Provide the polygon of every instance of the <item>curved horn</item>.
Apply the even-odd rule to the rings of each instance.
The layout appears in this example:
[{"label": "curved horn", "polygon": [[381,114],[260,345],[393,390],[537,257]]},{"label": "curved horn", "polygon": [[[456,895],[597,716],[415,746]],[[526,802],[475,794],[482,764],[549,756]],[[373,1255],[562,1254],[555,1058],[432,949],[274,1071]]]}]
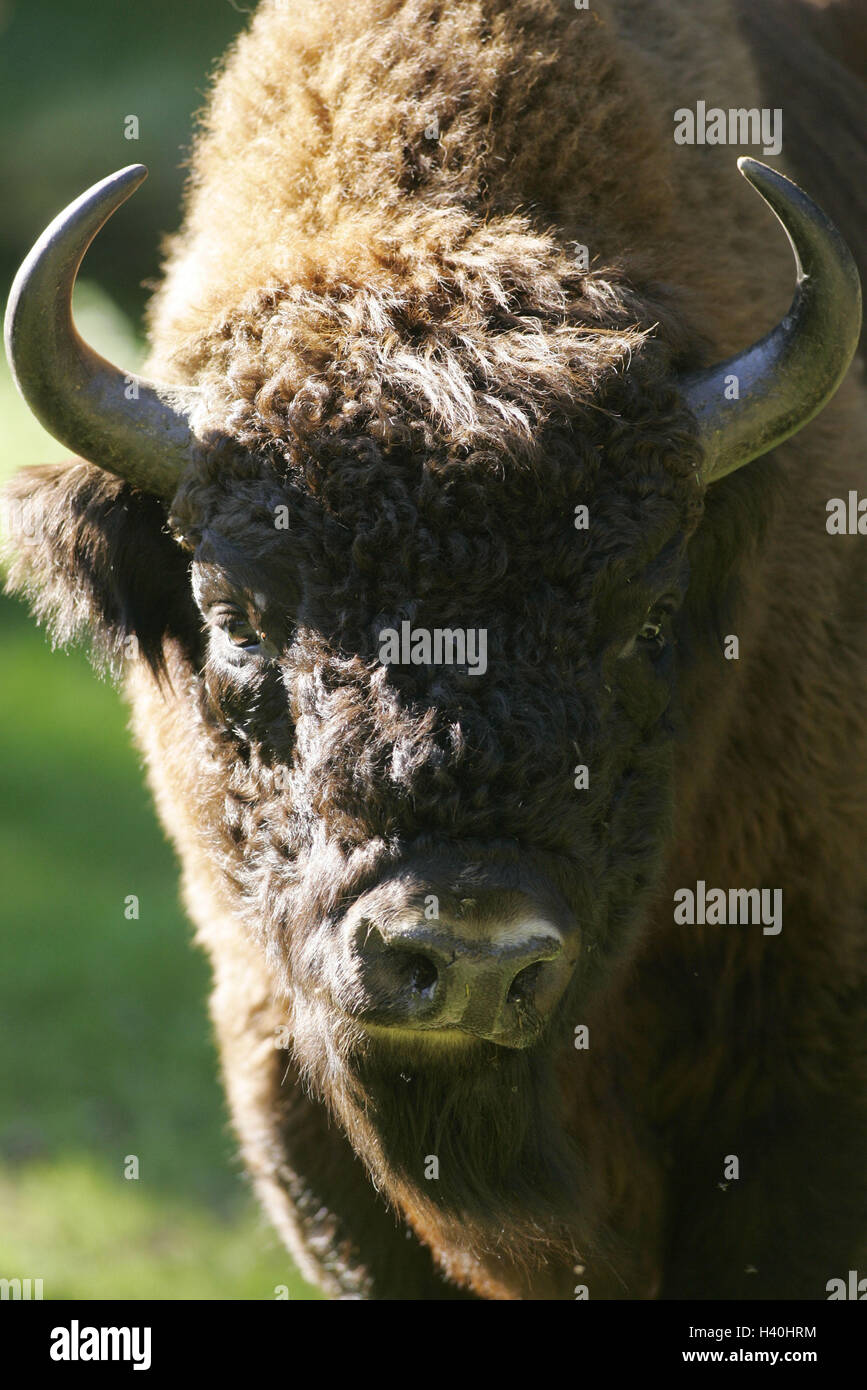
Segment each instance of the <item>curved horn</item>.
[{"label": "curved horn", "polygon": [[71,295],[79,267],[88,246],[111,215],[143,181],[148,173],[143,165],[130,165],[94,185],[56,217],[36,243],[19,270],[11,290],[5,322],[6,350],[17,388],[36,417],[53,436],[82,457],[121,476],[142,489],[166,497],[172,496],[191,443],[188,413],[196,392],[191,388],[170,389],[117,369],[91,349],[80,337],[72,320]]},{"label": "curved horn", "polygon": [[[786,232],[795,256],[798,280],[792,305],[780,324],[748,350],[710,368],[681,379],[681,391],[699,423],[705,459],[703,482],[713,482],[777,446],[812,419],[834,394],[843,379],[858,342],[861,320],[861,289],[855,263],[842,237],[824,213],[797,185],[773,169],[751,158],[738,158],[738,169],[774,212]],[[739,380],[739,400],[725,399],[726,377],[733,375]]]}]

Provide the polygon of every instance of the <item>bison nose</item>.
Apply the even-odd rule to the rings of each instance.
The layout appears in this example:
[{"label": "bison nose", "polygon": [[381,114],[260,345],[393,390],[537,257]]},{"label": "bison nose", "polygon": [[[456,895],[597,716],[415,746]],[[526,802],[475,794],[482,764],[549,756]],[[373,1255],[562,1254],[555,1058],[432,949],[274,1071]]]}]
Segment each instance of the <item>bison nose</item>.
[{"label": "bison nose", "polygon": [[457,1029],[512,1047],[529,1046],[562,993],[569,970],[559,932],[552,924],[537,922],[511,928],[492,940],[467,939],[437,925],[414,923],[390,928],[386,934],[368,921],[355,939],[365,1002],[361,1021],[381,1027],[440,1031]]}]

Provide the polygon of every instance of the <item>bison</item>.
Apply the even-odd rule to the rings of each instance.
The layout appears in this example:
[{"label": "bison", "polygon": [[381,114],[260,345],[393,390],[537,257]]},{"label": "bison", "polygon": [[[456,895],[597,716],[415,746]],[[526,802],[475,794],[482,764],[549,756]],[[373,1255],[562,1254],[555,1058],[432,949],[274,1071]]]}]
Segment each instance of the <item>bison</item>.
[{"label": "bison", "polygon": [[[822,15],[854,24],[850,9],[815,10],[801,40],[789,27],[799,7],[673,0],[366,0],[266,0],[230,53],[211,94],[192,157],[185,215],[150,310],[148,377],[124,374],[77,337],[69,305],[86,246],[145,176],[135,165],[100,181],[53,221],[21,269],[7,315],[10,360],[26,401],[77,460],[22,473],[10,492],[39,522],[11,561],[11,582],[62,642],[82,636],[123,681],[160,815],[182,859],[185,902],[215,971],[212,1010],[230,1108],[249,1174],[301,1270],[331,1296],[374,1299],[820,1298],[864,1258],[867,1220],[865,709],[864,383],[847,370],[861,327],[858,273],[831,216],[860,234],[848,200],[865,168],[853,130],[859,75],[822,37]],[[822,188],[823,210],[782,169]]]}]

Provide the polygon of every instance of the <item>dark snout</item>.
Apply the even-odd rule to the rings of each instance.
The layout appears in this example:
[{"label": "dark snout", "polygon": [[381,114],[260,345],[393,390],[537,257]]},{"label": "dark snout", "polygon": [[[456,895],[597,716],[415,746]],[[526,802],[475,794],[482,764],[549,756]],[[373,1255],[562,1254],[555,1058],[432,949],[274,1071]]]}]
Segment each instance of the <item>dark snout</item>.
[{"label": "dark snout", "polygon": [[527,1042],[560,994],[562,943],[556,931],[541,922],[500,940],[481,942],[463,937],[457,931],[409,923],[385,938],[374,924],[366,928],[359,956],[364,984],[371,1006],[370,1017],[378,1023],[417,1028],[460,1028],[487,1038],[520,1046],[523,1027]]},{"label": "dark snout", "polygon": [[404,883],[395,891],[375,894],[354,913],[348,940],[359,1007],[353,1010],[360,1021],[377,1029],[461,1031],[510,1047],[524,1047],[534,1042],[561,996],[573,970],[577,952],[577,934],[545,905],[524,892],[493,890],[466,898],[433,891],[429,883],[414,891]]}]

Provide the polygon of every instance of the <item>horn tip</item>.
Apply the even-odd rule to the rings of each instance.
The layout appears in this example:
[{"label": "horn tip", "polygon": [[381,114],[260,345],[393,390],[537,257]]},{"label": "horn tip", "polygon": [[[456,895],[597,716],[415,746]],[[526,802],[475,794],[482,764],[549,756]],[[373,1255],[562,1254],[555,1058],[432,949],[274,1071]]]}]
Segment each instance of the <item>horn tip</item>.
[{"label": "horn tip", "polygon": [[755,187],[759,187],[762,182],[772,181],[783,178],[777,169],[749,156],[740,156],[737,160],[737,168],[741,175],[751,184]]},{"label": "horn tip", "polygon": [[146,165],[139,163],[133,163],[118,170],[108,178],[117,185],[129,186],[131,191],[139,186],[148,176],[148,169]]}]

